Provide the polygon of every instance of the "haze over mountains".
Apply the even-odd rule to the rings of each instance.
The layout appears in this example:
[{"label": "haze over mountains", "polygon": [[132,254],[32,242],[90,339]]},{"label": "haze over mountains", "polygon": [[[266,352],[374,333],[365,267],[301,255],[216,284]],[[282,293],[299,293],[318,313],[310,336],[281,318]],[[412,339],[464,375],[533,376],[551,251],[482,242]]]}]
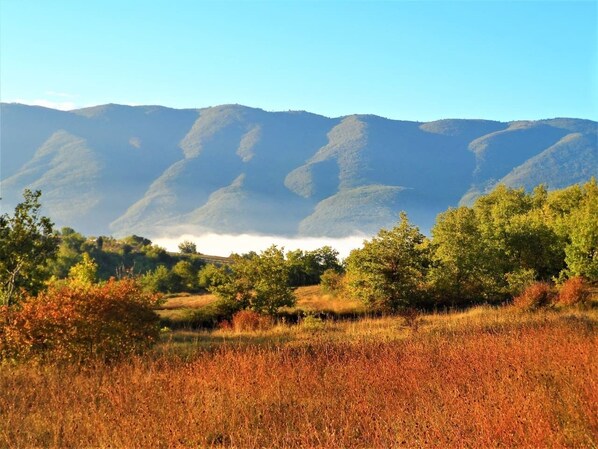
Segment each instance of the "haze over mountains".
[{"label": "haze over mountains", "polygon": [[438,213],[450,206],[469,204],[480,194],[490,190],[498,183],[529,189],[542,182],[550,188],[560,188],[598,176],[598,122],[565,118],[536,121],[441,120],[427,123],[391,120],[369,114],[329,118],[305,112],[270,112],[238,105],[226,105],[209,108],[179,110],[156,106],[106,105],[66,112],[17,104],[1,104],[0,124],[2,208],[5,213],[21,200],[23,188],[42,189],[45,212],[60,226],[69,226],[86,234],[136,234],[151,237],[209,232],[341,237],[361,234],[370,235],[396,222],[399,210],[406,210],[412,220],[427,232]]}]

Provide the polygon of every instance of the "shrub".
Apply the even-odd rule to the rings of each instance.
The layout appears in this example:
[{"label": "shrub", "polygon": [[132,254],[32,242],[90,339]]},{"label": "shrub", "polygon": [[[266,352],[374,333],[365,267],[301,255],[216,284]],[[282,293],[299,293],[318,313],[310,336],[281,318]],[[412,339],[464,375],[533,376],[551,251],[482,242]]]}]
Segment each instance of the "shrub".
[{"label": "shrub", "polygon": [[284,254],[282,250],[273,245],[260,253],[247,256],[231,255],[232,262],[230,266],[224,269],[222,278],[218,285],[213,285],[210,290],[223,300],[239,303],[242,308],[248,308],[260,313],[265,313],[274,316],[280,307],[293,307],[297,299],[289,285],[290,266],[286,263]]},{"label": "shrub", "polygon": [[323,291],[330,294],[336,295],[342,292],[343,286],[343,278],[344,278],[342,274],[333,269],[328,269],[321,275],[320,280],[320,284]]},{"label": "shrub", "polygon": [[181,285],[181,278],[170,270],[164,265],[160,265],[153,271],[148,272],[141,277],[140,281],[146,291],[154,293],[160,292],[165,293],[178,292],[182,290]]},{"label": "shrub", "polygon": [[232,327],[236,332],[266,330],[272,327],[273,323],[271,317],[257,313],[257,312],[249,310],[243,310],[234,314],[232,318]]},{"label": "shrub", "polygon": [[219,323],[218,324],[218,329],[221,330],[228,331],[232,330],[232,325],[230,321],[228,320],[223,320]]},{"label": "shrub", "polygon": [[0,357],[15,359],[35,359],[79,362],[94,358],[108,360],[143,351],[152,346],[159,338],[159,318],[152,309],[158,297],[144,293],[138,283],[132,279],[112,280],[102,284],[84,285],[74,282],[51,285],[48,290],[34,297],[27,297],[20,308],[16,310],[4,309],[0,314],[3,325],[0,329]]},{"label": "shrub", "polygon": [[519,295],[514,298],[513,305],[517,308],[523,310],[535,310],[549,305],[553,302],[554,294],[552,286],[546,282],[536,282],[531,284]]},{"label": "shrub", "polygon": [[313,314],[309,314],[304,317],[301,322],[301,328],[310,332],[316,332],[324,329],[325,324],[321,317],[314,316]]},{"label": "shrub", "polygon": [[561,286],[558,294],[557,301],[559,304],[566,305],[584,304],[588,301],[590,292],[583,278],[579,276],[575,276],[565,281]]}]

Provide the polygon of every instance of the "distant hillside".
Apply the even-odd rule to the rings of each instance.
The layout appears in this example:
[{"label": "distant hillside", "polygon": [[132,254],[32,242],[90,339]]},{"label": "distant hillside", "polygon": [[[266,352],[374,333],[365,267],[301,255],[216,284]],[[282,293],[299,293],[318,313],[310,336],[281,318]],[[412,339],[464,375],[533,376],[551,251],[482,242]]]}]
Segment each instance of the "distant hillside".
[{"label": "distant hillside", "polygon": [[396,222],[399,210],[406,210],[414,222],[427,231],[438,212],[460,203],[467,204],[499,183],[529,189],[541,182],[554,189],[598,176],[598,123],[589,120],[559,119],[502,123],[482,120],[446,120],[424,123],[391,120],[369,115],[328,118],[305,112],[268,112],[235,104],[202,109],[175,110],[159,106],[138,106],[106,105],[66,112],[17,104],[1,104],[0,123],[2,211],[9,211],[20,199],[23,188],[42,189],[45,210],[59,226],[68,225],[86,234],[139,234],[152,237],[184,232],[251,233],[314,236],[342,236],[373,233]]}]

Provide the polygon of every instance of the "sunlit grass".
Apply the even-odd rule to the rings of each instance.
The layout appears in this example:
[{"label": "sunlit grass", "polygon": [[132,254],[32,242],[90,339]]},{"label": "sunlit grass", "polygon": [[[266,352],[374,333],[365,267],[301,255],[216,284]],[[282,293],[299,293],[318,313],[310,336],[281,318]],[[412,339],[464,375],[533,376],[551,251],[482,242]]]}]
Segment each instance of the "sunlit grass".
[{"label": "sunlit grass", "polygon": [[210,304],[217,300],[216,296],[212,294],[203,294],[189,295],[179,294],[179,295],[168,297],[160,307],[162,309],[167,310],[184,308],[187,309],[200,308]]},{"label": "sunlit grass", "polygon": [[[595,299],[589,307],[558,307],[530,313],[511,307],[480,306],[462,312],[421,314],[411,322],[399,316],[366,317],[350,320],[320,320],[312,315],[296,324],[280,322],[265,330],[240,332],[231,329],[163,331],[162,342],[148,355],[109,365],[99,364],[83,367],[0,364],[0,447],[5,448],[225,448],[479,448],[539,448],[550,447],[593,448],[598,443],[598,310]],[[332,301],[312,288],[301,289],[301,305]],[[210,305],[208,298],[198,299],[199,308],[171,308],[163,312],[183,313]],[[196,299],[172,298],[172,304],[187,305]]]},{"label": "sunlit grass", "polygon": [[296,346],[316,341],[330,343],[391,342],[417,336],[451,335],[464,333],[473,334],[480,332],[507,332],[513,329],[538,326],[565,320],[598,322],[598,308],[579,309],[574,307],[540,311],[535,313],[525,313],[509,307],[478,306],[462,312],[454,313],[436,313],[422,314],[411,324],[399,316],[375,317],[367,317],[351,320],[322,320],[318,326],[306,326],[301,320],[298,324],[286,323],[277,323],[271,329],[255,331],[236,331],[232,329],[200,330],[176,330],[165,335],[162,344],[157,350],[162,353],[182,349],[186,352],[193,351],[193,347],[202,348],[213,348],[225,345],[233,346],[246,345],[285,345]]},{"label": "sunlit grass", "polygon": [[538,313],[520,313],[508,308],[479,307],[463,313],[423,315],[417,325],[408,326],[399,316],[345,322],[325,322],[322,326],[280,325],[260,332],[172,332],[152,355],[116,364],[83,368],[25,365],[0,367],[0,447],[29,448],[91,447],[96,448],[199,448],[218,447],[241,448],[464,448],[492,448],[595,447],[598,437],[598,335],[596,310],[567,309]]},{"label": "sunlit grass", "polygon": [[339,314],[348,313],[361,313],[365,312],[365,307],[360,301],[342,296],[337,296],[332,294],[324,293],[319,285],[313,286],[300,287],[295,290],[295,294],[297,298],[297,304],[292,310],[302,310],[306,312],[331,312]]},{"label": "sunlit grass", "polygon": [[[323,293],[320,286],[308,286],[295,289],[297,300],[295,307],[281,309],[282,313],[301,315],[317,313],[349,316],[360,316],[365,314],[366,310],[364,306],[360,301],[339,296]],[[193,327],[193,318],[195,311],[204,311],[209,315],[210,309],[218,300],[217,296],[210,294],[180,294],[167,297],[156,312],[163,320],[178,328],[188,328]]]}]

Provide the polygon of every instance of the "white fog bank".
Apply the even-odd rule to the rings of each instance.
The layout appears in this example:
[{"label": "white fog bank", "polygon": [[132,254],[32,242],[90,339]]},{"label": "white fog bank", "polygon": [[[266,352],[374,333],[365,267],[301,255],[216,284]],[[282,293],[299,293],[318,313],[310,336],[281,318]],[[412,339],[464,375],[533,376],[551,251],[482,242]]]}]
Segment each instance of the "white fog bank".
[{"label": "white fog bank", "polygon": [[274,244],[280,247],[284,247],[285,251],[298,249],[307,250],[313,250],[327,245],[337,250],[340,258],[346,258],[352,249],[361,247],[364,240],[369,236],[355,236],[343,238],[328,238],[324,237],[310,238],[252,235],[245,234],[239,235],[212,234],[198,235],[184,234],[176,238],[158,238],[152,239],[153,243],[165,248],[169,251],[178,251],[178,245],[184,241],[191,241],[196,244],[198,252],[208,255],[228,256],[232,253],[244,254],[251,251],[260,252]]}]

